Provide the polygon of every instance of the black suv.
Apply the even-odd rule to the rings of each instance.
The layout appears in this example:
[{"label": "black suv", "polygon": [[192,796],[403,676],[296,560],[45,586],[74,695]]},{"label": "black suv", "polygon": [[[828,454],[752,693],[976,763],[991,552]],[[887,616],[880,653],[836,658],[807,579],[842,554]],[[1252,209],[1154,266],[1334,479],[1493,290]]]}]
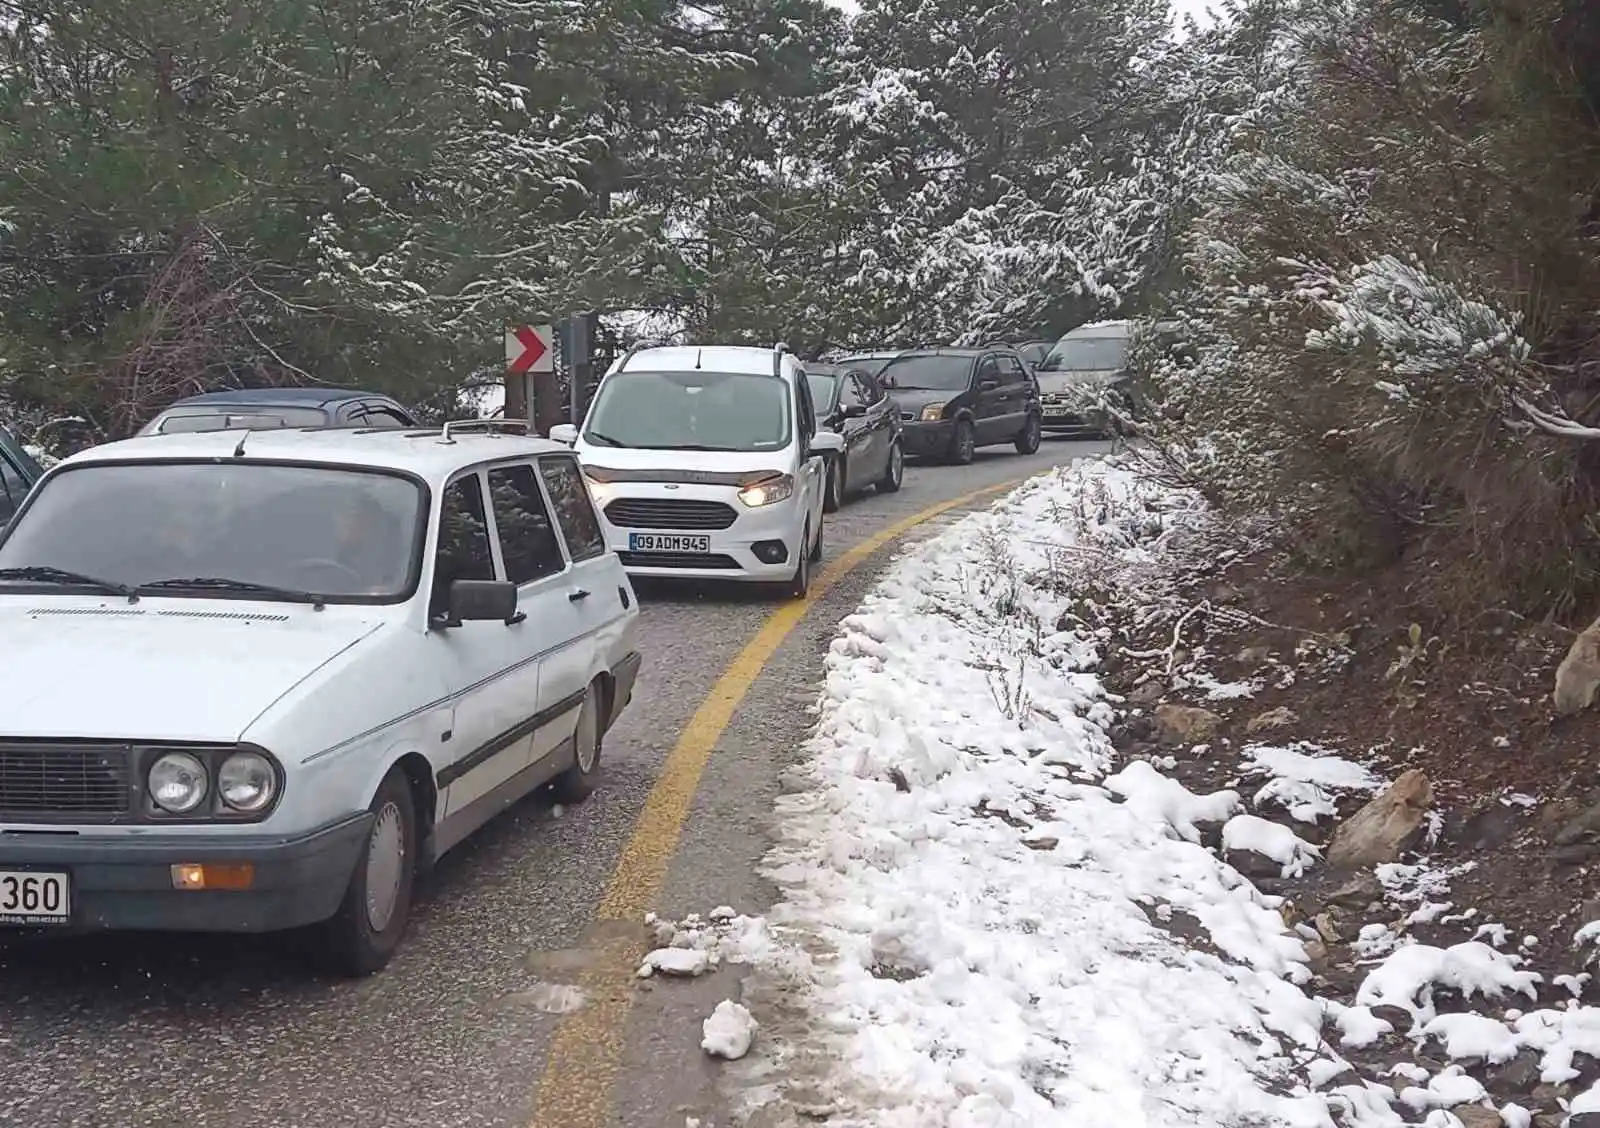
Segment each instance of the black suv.
[{"label": "black suv", "polygon": [[32,486],[43,473],[42,467],[29,455],[15,435],[0,424],[0,529],[4,528]]},{"label": "black suv", "polygon": [[1012,348],[987,346],[980,348],[938,347],[906,350],[890,360],[877,375],[898,405],[904,425],[903,440],[906,453],[963,465],[971,462],[977,447],[1010,442],[1020,454],[1036,453],[1042,436],[1042,412],[1036,380],[1018,353]]}]

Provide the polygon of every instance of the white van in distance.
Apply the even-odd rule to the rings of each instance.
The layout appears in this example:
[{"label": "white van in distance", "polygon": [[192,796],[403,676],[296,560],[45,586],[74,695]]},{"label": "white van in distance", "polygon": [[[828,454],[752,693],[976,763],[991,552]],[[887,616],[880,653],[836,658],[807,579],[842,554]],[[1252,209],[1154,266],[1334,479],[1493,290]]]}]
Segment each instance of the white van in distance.
[{"label": "white van in distance", "polygon": [[701,346],[638,346],[619,359],[602,380],[581,429],[567,423],[551,429],[551,439],[573,444],[603,521],[606,540],[630,575],[780,583],[791,597],[803,598],[808,591],[812,566],[823,554],[824,452],[842,449],[840,435],[818,431],[803,365],[786,347]]}]

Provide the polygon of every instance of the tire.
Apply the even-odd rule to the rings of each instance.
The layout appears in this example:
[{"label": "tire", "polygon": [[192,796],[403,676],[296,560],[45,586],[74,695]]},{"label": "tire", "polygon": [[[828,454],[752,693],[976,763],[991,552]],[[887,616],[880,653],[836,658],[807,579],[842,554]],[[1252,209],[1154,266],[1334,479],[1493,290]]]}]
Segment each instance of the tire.
[{"label": "tire", "polygon": [[603,696],[597,683],[591,683],[586,689],[574,735],[574,763],[551,781],[551,791],[556,801],[563,804],[574,805],[582,802],[592,794],[597,784],[603,737],[602,711]]},{"label": "tire", "polygon": [[904,455],[902,444],[896,440],[891,445],[884,476],[878,481],[876,488],[879,493],[891,493],[898,492],[903,481]]},{"label": "tire", "polygon": [[830,513],[838,511],[843,502],[844,484],[846,479],[844,459],[842,455],[838,458],[829,459],[826,466],[823,505],[824,512]]},{"label": "tire", "polygon": [[[348,978],[365,977],[385,967],[401,943],[408,922],[417,858],[416,812],[409,782],[398,765],[383,778],[370,807],[375,818],[338,912],[322,926],[322,942],[317,951],[318,961],[329,971]],[[375,898],[369,894],[375,880],[383,887],[393,886],[387,897],[380,887]],[[384,915],[384,900],[389,902]]]},{"label": "tire", "polygon": [[947,457],[949,463],[955,465],[969,465],[973,460],[976,447],[974,426],[970,420],[961,419],[956,422]]},{"label": "tire", "polygon": [[801,548],[797,562],[795,572],[791,579],[782,585],[784,593],[790,599],[805,599],[809,592],[811,554],[807,547],[807,539],[810,533],[808,524],[804,531]]},{"label": "tire", "polygon": [[822,560],[824,549],[824,538],[826,525],[825,521],[819,523],[817,534],[809,550],[807,558],[810,563],[817,563]]},{"label": "tire", "polygon": [[1018,453],[1024,455],[1032,455],[1039,450],[1042,439],[1042,421],[1038,415],[1031,413],[1027,416],[1023,429],[1019,432],[1014,441],[1015,448]]}]

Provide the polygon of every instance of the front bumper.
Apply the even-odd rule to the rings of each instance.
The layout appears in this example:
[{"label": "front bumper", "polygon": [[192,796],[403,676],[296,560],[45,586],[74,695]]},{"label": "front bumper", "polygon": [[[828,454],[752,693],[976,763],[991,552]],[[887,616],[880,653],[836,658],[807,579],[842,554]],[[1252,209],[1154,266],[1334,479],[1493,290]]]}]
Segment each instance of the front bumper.
[{"label": "front bumper", "polygon": [[[660,523],[647,526],[616,526],[604,511],[612,501],[637,498],[658,501],[662,494],[628,488],[631,483],[598,488],[593,487],[608,549],[617,553],[629,577],[677,578],[743,582],[784,582],[793,576],[802,548],[804,521],[802,494],[798,491],[787,500],[761,508],[750,508],[739,502],[729,490],[713,492],[713,488],[685,486],[671,496],[685,500],[724,502],[737,513],[731,525],[722,529],[682,528]],[[633,551],[629,535],[636,534],[706,537],[707,551]],[[782,559],[772,563],[761,560],[753,546],[777,541],[783,545]]]},{"label": "front bumper", "polygon": [[[256,933],[294,928],[329,919],[339,908],[368,835],[373,815],[363,811],[307,834],[291,837],[252,834],[126,835],[41,833],[23,830],[0,831],[0,868],[70,873],[69,924],[32,926],[34,931],[141,930]],[[251,863],[255,871],[250,889],[239,891],[173,889],[171,866],[201,863]]]},{"label": "front bumper", "polygon": [[904,421],[902,431],[903,450],[906,454],[924,457],[942,456],[947,453],[953,440],[954,422],[950,420],[927,421]]}]

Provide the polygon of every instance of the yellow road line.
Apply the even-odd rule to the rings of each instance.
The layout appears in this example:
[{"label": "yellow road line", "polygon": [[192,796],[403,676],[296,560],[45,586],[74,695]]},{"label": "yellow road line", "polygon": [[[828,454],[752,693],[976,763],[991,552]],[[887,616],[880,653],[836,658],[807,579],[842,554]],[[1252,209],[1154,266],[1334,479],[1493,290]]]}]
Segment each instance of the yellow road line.
[{"label": "yellow road line", "polygon": [[555,1032],[535,1100],[531,1128],[607,1128],[614,1084],[622,1056],[637,964],[644,951],[643,915],[656,905],[704,769],[735,710],[792,629],[828,590],[887,544],[938,515],[1018,485],[1023,479],[1016,479],[967,493],[927,508],[889,526],[846,551],[813,580],[807,599],[793,601],[774,611],[725,670],[687,724],[666,760],[603,894],[587,946],[595,956],[580,980],[589,1004],[563,1018]]}]

